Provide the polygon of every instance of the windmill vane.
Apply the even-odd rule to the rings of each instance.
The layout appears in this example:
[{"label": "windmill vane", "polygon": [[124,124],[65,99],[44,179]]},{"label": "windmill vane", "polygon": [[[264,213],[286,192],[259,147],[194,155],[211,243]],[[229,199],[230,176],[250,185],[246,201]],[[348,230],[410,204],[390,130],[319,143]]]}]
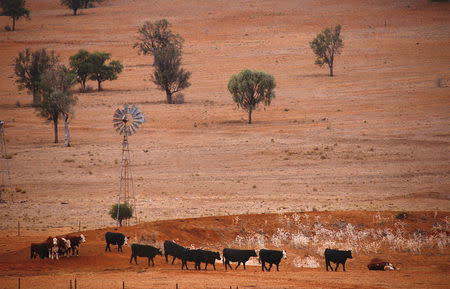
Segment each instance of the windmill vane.
[{"label": "windmill vane", "polygon": [[116,109],[116,110],[113,116],[113,126],[119,134],[126,136],[130,136],[137,132],[137,131],[142,125],[145,121],[145,118],[142,112],[134,105],[130,108],[126,103],[122,109]]}]

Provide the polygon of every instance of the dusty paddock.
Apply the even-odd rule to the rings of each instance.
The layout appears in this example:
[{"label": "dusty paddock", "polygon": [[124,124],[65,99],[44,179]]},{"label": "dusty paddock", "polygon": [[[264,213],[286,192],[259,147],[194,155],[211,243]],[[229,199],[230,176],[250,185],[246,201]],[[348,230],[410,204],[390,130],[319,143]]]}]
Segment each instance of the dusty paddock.
[{"label": "dusty paddock", "polygon": [[[130,247],[124,247],[124,253],[118,253],[113,245],[112,252],[104,252],[104,233],[118,228],[107,228],[82,232],[88,240],[81,248],[79,257],[64,258],[59,260],[29,260],[29,243],[42,241],[49,235],[63,234],[64,229],[24,231],[20,237],[12,230],[3,232],[0,242],[2,248],[0,256],[1,282],[0,288],[17,288],[19,277],[22,288],[69,288],[70,280],[74,283],[77,278],[77,288],[121,288],[125,280],[125,288],[176,288],[176,284],[181,288],[284,288],[447,288],[449,280],[448,227],[449,213],[416,212],[410,213],[407,220],[397,220],[392,212],[328,212],[227,216],[159,221],[121,228],[118,230],[131,237],[131,242],[150,243],[159,247],[165,239],[174,240],[186,246],[203,247],[212,250],[220,250],[224,247],[239,245],[250,248],[257,245],[249,243],[236,243],[240,236],[254,236],[263,231],[266,237],[265,247],[274,248],[273,236],[281,229],[294,232],[303,226],[310,226],[313,235],[319,223],[322,228],[347,230],[349,229],[341,224],[348,224],[365,230],[380,229],[388,233],[402,228],[402,235],[407,238],[418,232],[423,236],[431,236],[438,228],[445,231],[444,248],[425,247],[419,252],[408,252],[405,248],[396,250],[382,242],[375,252],[360,250],[353,252],[353,259],[347,261],[347,272],[325,272],[323,256],[316,250],[320,244],[311,243],[305,247],[293,246],[291,241],[283,240],[280,247],[288,251],[288,258],[280,263],[280,271],[262,272],[256,260],[252,261],[245,271],[241,268],[226,271],[220,261],[216,265],[216,272],[208,265],[208,271],[194,271],[192,262],[189,271],[181,271],[179,259],[172,265],[165,263],[163,257],[155,257],[155,267],[147,266],[147,259],[138,258],[138,265],[129,263]],[[398,271],[381,272],[368,271],[366,266],[372,257],[381,257],[387,259],[401,269]],[[319,268],[300,268],[295,266],[296,260],[310,255],[318,261]],[[359,239],[359,244],[370,244],[366,239]],[[328,242],[325,237],[319,242]],[[299,221],[296,225],[293,220]]]}]

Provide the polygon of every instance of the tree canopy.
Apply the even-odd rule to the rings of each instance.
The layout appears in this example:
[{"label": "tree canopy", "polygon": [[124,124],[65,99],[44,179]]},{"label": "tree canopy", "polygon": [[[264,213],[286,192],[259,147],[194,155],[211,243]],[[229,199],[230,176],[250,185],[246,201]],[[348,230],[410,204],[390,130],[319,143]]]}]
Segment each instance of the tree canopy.
[{"label": "tree canopy", "polygon": [[92,65],[93,64],[89,62],[89,55],[90,55],[88,51],[83,49],[80,49],[76,55],[70,56],[69,60],[70,62],[70,66],[72,70],[77,76],[77,80],[81,85],[81,90],[82,92],[86,92],[86,82],[90,76],[93,70]]},{"label": "tree canopy", "polygon": [[18,57],[15,58],[15,73],[17,77],[16,82],[19,89],[27,89],[33,96],[33,106],[38,106],[41,101],[41,78],[44,73],[55,67],[59,60],[58,56],[56,55],[54,51],[47,52],[46,48],[32,52],[28,47],[25,51],[19,52]]},{"label": "tree canopy", "polygon": [[111,210],[110,208],[109,214],[113,219],[118,221],[121,228],[122,224],[122,220],[132,218],[133,212],[133,208],[127,203],[121,203],[120,206],[116,203],[117,204],[112,205]]},{"label": "tree canopy", "polygon": [[340,54],[341,50],[343,47],[343,41],[340,37],[341,25],[337,25],[336,27],[332,28],[325,28],[322,32],[318,34],[314,40],[310,42],[310,46],[315,54],[316,56],[315,64],[322,66],[326,63],[329,67],[330,71],[330,76],[333,76],[334,60],[335,56]]},{"label": "tree canopy", "polygon": [[168,104],[173,103],[172,95],[190,86],[189,78],[192,74],[181,67],[182,59],[182,50],[183,38],[179,35],[172,32],[170,28],[170,24],[166,19],[162,19],[153,23],[148,20],[138,31],[139,35],[138,40],[133,47],[138,48],[138,52],[147,55],[153,55],[154,59],[153,67],[154,71],[151,80],[157,85],[160,90],[165,91]]},{"label": "tree canopy", "polygon": [[117,79],[117,75],[122,72],[123,68],[122,64],[116,60],[112,61],[108,64],[105,62],[110,59],[110,54],[105,52],[95,52],[90,54],[87,61],[91,64],[91,68],[90,79],[97,81],[98,85],[98,91],[102,91],[101,84],[102,82],[108,80],[113,80]]},{"label": "tree canopy", "polygon": [[19,18],[24,17],[28,19],[30,18],[30,11],[25,7],[26,3],[26,0],[0,0],[0,4],[2,9],[2,11],[0,15],[4,16],[8,16],[12,18],[13,22],[12,29],[12,31],[15,31],[15,23]]},{"label": "tree canopy", "polygon": [[252,124],[252,112],[261,101],[265,105],[270,105],[272,100],[275,96],[274,89],[276,84],[273,76],[262,71],[252,71],[247,69],[241,71],[239,74],[231,76],[228,85],[228,89],[232,96],[235,103],[240,107],[248,111],[249,115],[249,119],[248,123]]},{"label": "tree canopy", "polygon": [[74,16],[77,15],[77,11],[80,9],[84,9],[88,8],[93,7],[94,4],[92,4],[96,2],[99,3],[104,1],[102,0],[61,0],[61,5],[65,6],[70,9],[73,10],[73,14]]}]

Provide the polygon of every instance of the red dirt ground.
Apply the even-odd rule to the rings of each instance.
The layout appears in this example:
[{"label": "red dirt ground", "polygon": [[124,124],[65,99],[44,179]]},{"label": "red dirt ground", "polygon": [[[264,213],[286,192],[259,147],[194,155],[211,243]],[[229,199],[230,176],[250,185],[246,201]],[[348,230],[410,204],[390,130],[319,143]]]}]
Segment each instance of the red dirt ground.
[{"label": "red dirt ground", "polygon": [[[21,276],[22,288],[67,288],[69,280],[76,277],[80,288],[119,288],[126,279],[127,288],[174,288],[177,282],[181,288],[291,288],[449,288],[448,233],[444,239],[444,251],[431,247],[418,254],[392,250],[382,244],[380,252],[400,264],[401,270],[394,272],[368,272],[365,266],[373,254],[359,254],[349,262],[349,272],[324,272],[322,257],[318,253],[287,247],[298,258],[312,253],[321,263],[318,269],[296,268],[290,258],[279,272],[262,273],[255,267],[226,273],[221,265],[216,272],[181,272],[178,266],[165,265],[159,257],[154,268],[128,265],[129,248],[122,254],[103,254],[103,228],[116,225],[108,215],[109,208],[117,199],[120,172],[121,138],[112,128],[112,112],[125,103],[135,104],[144,112],[147,122],[130,140],[139,226],[124,228],[139,237],[143,228],[157,228],[154,232],[157,243],[169,237],[204,247],[203,239],[220,247],[233,243],[234,238],[245,230],[242,226],[225,228],[237,214],[248,223],[268,221],[264,231],[275,233],[279,224],[270,225],[270,214],[316,211],[332,225],[345,215],[354,224],[376,229],[375,211],[392,220],[398,211],[409,211],[415,221],[407,220],[409,233],[432,232],[435,220],[446,224],[450,205],[450,49],[450,4],[414,0],[268,1],[246,0],[226,1],[218,0],[184,1],[109,0],[98,7],[85,10],[75,17],[55,0],[28,0],[32,20],[19,19],[15,32],[0,31],[0,118],[6,121],[6,138],[13,186],[26,192],[1,196],[8,202],[0,204],[0,259],[1,263],[0,288],[17,288],[17,278]],[[80,49],[109,52],[124,64],[124,70],[115,81],[103,83],[103,92],[75,93],[79,100],[71,123],[72,148],[53,143],[53,128],[31,108],[31,95],[16,88],[14,70],[14,57],[26,48],[55,50],[63,63]],[[148,20],[154,21],[163,18],[169,19],[173,30],[185,38],[183,67],[192,72],[191,86],[184,91],[186,104],[165,105],[165,96],[149,80],[152,58],[140,55],[132,47],[136,41],[138,27]],[[277,83],[275,99],[269,107],[260,107],[253,113],[253,125],[246,124],[246,112],[236,108],[227,89],[229,77],[245,68],[262,70],[273,75]],[[56,262],[28,259],[28,246],[47,237],[80,231],[88,234],[88,243],[82,249],[82,256]],[[329,78],[327,69],[315,66],[309,43],[324,27],[342,24],[343,50],[336,60],[335,77]],[[11,23],[9,18],[0,16],[0,28]],[[16,236],[18,222],[22,231],[21,237]],[[187,231],[187,223],[197,228]]]}]

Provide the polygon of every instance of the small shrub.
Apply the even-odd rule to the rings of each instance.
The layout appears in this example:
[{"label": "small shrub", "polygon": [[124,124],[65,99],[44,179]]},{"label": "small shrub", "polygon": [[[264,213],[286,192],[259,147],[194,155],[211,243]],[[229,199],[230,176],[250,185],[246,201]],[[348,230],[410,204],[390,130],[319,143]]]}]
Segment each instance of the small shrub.
[{"label": "small shrub", "polygon": [[175,94],[174,94],[172,98],[172,103],[175,104],[183,104],[185,102],[184,95],[184,94],[180,92]]},{"label": "small shrub", "polygon": [[5,25],[4,29],[6,30],[4,31],[8,31],[8,32],[12,30],[10,26],[9,25]]}]

